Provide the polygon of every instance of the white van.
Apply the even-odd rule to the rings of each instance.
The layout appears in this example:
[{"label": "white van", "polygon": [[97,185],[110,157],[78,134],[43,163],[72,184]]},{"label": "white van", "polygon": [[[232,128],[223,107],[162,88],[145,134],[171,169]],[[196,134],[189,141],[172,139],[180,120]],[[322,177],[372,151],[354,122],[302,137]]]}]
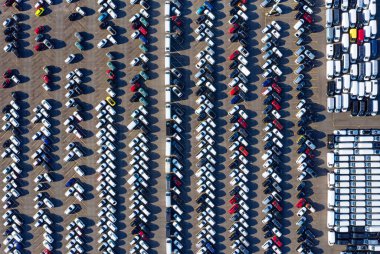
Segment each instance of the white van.
[{"label": "white van", "polygon": [[370,1],[369,8],[368,8],[370,11],[370,17],[371,19],[375,19],[376,13],[376,8],[377,10],[376,5],[376,1]]},{"label": "white van", "polygon": [[335,212],[332,210],[328,210],[327,213],[327,226],[330,230],[331,229],[335,226]]},{"label": "white van", "polygon": [[370,100],[370,102],[372,105],[372,110],[371,114],[372,116],[376,116],[378,112],[378,100]]},{"label": "white van", "polygon": [[342,77],[336,77],[335,80],[335,93],[339,94],[341,93],[343,88],[343,84]]},{"label": "white van", "polygon": [[327,28],[326,29],[326,41],[327,43],[331,43],[333,42],[334,34],[334,29],[333,27],[329,27]]},{"label": "white van", "polygon": [[351,28],[355,28],[356,27],[357,17],[357,12],[355,8],[354,9],[350,9],[349,12],[349,18],[350,26]]},{"label": "white van", "polygon": [[365,55],[363,59],[365,61],[369,61],[371,56],[371,44],[367,42],[368,43],[364,43]]},{"label": "white van", "polygon": [[335,106],[335,101],[334,97],[327,97],[327,111],[330,113],[334,112]]},{"label": "white van", "polygon": [[170,69],[171,67],[171,59],[170,54],[166,53],[165,56],[165,69]]},{"label": "white van", "polygon": [[372,92],[370,96],[371,99],[375,99],[377,97],[378,93],[378,81],[376,80],[371,80],[372,88],[371,90]]},{"label": "white van", "polygon": [[377,20],[375,19],[371,20],[370,20],[369,24],[371,32],[370,30],[370,35],[371,33],[370,37],[371,39],[375,39],[377,34]]},{"label": "white van", "polygon": [[366,62],[364,63],[365,65],[365,69],[364,80],[365,80],[369,81],[372,75],[372,67],[371,62]]},{"label": "white van", "polygon": [[341,112],[342,106],[342,96],[340,95],[336,95],[334,96],[335,98],[335,112]]},{"label": "white van", "polygon": [[326,76],[328,80],[332,80],[334,76],[334,61],[332,60],[328,60],[326,66]]},{"label": "white van", "polygon": [[371,60],[372,73],[371,74],[371,79],[376,79],[378,72],[378,60]]},{"label": "white van", "polygon": [[342,51],[347,53],[349,50],[350,43],[349,40],[349,34],[347,33],[343,33],[342,36],[341,40],[342,42]]},{"label": "white van", "polygon": [[170,6],[170,1],[165,1],[165,16],[168,17],[169,17],[171,13]]},{"label": "white van", "polygon": [[166,146],[165,155],[169,157],[173,154],[170,153],[172,152],[172,148],[171,147],[172,143],[170,138],[167,138],[166,141]]},{"label": "white van", "polygon": [[342,73],[347,74],[345,73],[349,73],[350,67],[350,61],[349,54],[347,53],[343,53],[342,56]]},{"label": "white van", "polygon": [[351,80],[357,80],[358,74],[358,64],[351,64],[350,73]]},{"label": "white van", "polygon": [[350,76],[349,74],[346,74],[342,76],[343,89],[343,93],[348,93],[350,89],[351,85]]},{"label": "white van", "polygon": [[331,9],[327,9],[326,12],[326,23],[325,27],[328,28],[328,27],[332,27],[333,15],[333,10]]},{"label": "white van", "polygon": [[372,93],[372,83],[369,81],[365,81],[365,97],[369,97]]},{"label": "white van", "polygon": [[167,103],[165,105],[165,118],[166,120],[170,120],[171,118],[171,104]]},{"label": "white van", "polygon": [[170,103],[171,101],[171,88],[169,87],[165,87],[165,103]]},{"label": "white van", "polygon": [[328,199],[327,197],[328,203],[328,208],[332,209],[333,207],[334,209],[335,201],[335,191],[333,190],[328,190]]},{"label": "white van", "polygon": [[[328,153],[327,154],[327,165],[329,168],[333,167],[333,166],[335,162],[335,154],[331,152],[330,152]],[[331,176],[329,175],[334,173],[329,173],[328,173],[329,178]]]},{"label": "white van", "polygon": [[165,86],[170,86],[171,84],[171,72],[168,70],[166,70],[165,73]]},{"label": "white van", "polygon": [[346,12],[348,9],[349,1],[347,0],[342,0],[341,4],[341,8],[342,12]]},{"label": "white van", "polygon": [[347,112],[349,107],[349,100],[350,102],[349,95],[347,93],[343,93],[345,94],[342,94],[342,112]]},{"label": "white van", "polygon": [[351,44],[350,47],[350,55],[351,61],[352,63],[356,63],[358,56],[358,46],[355,42],[354,44]]},{"label": "white van", "polygon": [[171,49],[171,36],[169,35],[165,35],[165,53],[170,53]]},{"label": "white van", "polygon": [[166,37],[167,36],[171,36],[169,35],[167,35],[171,33],[171,21],[169,17],[166,17],[165,20],[165,33],[167,33]]},{"label": "white van", "polygon": [[365,25],[363,28],[364,32],[364,42],[368,42],[371,36],[371,29],[369,25]]},{"label": "white van", "polygon": [[350,26],[349,21],[349,13],[345,11],[346,12],[342,12],[341,14],[342,20],[340,21],[342,21],[341,25],[342,27],[342,31],[344,32],[348,32]]},{"label": "white van", "polygon": [[352,99],[356,99],[358,95],[358,85],[359,87],[358,81],[351,81],[351,87],[350,91],[351,97]]},{"label": "white van", "polygon": [[370,11],[368,9],[364,9],[362,12],[362,14],[364,17],[363,22],[365,27],[366,26],[367,26],[369,22],[370,18]]}]

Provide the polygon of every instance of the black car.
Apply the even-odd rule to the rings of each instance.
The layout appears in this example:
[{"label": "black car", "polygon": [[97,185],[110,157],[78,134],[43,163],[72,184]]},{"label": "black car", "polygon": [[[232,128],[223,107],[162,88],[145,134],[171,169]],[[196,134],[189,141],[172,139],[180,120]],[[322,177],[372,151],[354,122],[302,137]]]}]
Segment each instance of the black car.
[{"label": "black car", "polygon": [[239,70],[236,69],[230,74],[230,78],[234,78],[235,77],[239,74]]},{"label": "black car", "polygon": [[306,182],[304,181],[303,181],[297,186],[296,190],[298,191],[302,191],[306,186]]},{"label": "black car", "polygon": [[137,92],[130,98],[130,102],[136,102],[142,97],[141,93]]},{"label": "black car", "polygon": [[239,8],[235,6],[235,7],[232,8],[229,12],[230,16],[234,16],[236,13],[237,15],[237,13],[240,9]]},{"label": "black car", "polygon": [[264,235],[265,238],[269,238],[273,236],[275,234],[271,231],[267,231]]},{"label": "black car", "polygon": [[10,42],[14,40],[14,39],[11,35],[7,35],[5,38],[5,42]]},{"label": "black car", "polygon": [[304,90],[302,89],[306,87],[306,82],[304,81],[302,81],[297,85],[296,90],[299,91]]},{"label": "black car", "polygon": [[13,27],[9,27],[7,28],[3,31],[4,35],[9,35],[14,31]]},{"label": "black car", "polygon": [[199,16],[196,20],[196,23],[199,24],[203,23],[207,18],[205,15],[203,15]]},{"label": "black car", "polygon": [[270,105],[271,101],[275,99],[274,98],[272,95],[270,95],[266,97],[263,102],[265,106],[266,105]]},{"label": "black car", "polygon": [[264,110],[262,113],[264,114],[262,115],[266,115],[269,114],[273,109],[273,107],[270,103]]},{"label": "black car", "polygon": [[231,0],[229,4],[231,7],[234,6],[235,6],[241,1],[239,0]]},{"label": "black car", "polygon": [[111,23],[107,21],[103,21],[105,22],[100,23],[99,28],[102,29],[106,29],[110,24],[111,26]]},{"label": "black car", "polygon": [[134,76],[129,82],[129,83],[133,84],[137,82],[140,78],[140,75],[138,74]]},{"label": "black car", "polygon": [[267,142],[264,146],[264,150],[269,150],[271,147],[275,145],[272,141]]},{"label": "black car", "polygon": [[300,235],[304,233],[307,229],[308,228],[304,225],[300,227],[299,227],[296,232],[299,236]]},{"label": "black car", "polygon": [[230,37],[229,41],[231,42],[235,42],[238,41],[239,37],[240,36],[236,33],[235,33]]},{"label": "black car", "polygon": [[248,45],[248,43],[243,39],[239,39],[239,42],[243,47],[247,47]]},{"label": "black car", "polygon": [[247,33],[242,30],[239,30],[237,34],[238,34],[240,38],[246,38],[248,36]]},{"label": "black car", "polygon": [[273,192],[274,191],[275,191],[273,187],[269,186],[265,189],[264,190],[264,194],[269,194]]},{"label": "black car", "polygon": [[[73,13],[71,13],[68,17],[69,20],[71,21],[75,21],[79,19],[80,19],[81,15],[79,13],[75,12]],[[103,29],[105,29],[104,27]]]},{"label": "black car", "polygon": [[[297,20],[301,19],[303,14],[305,13],[301,11],[299,11],[294,17],[295,20]],[[298,6],[297,4],[296,8]]]},{"label": "black car", "polygon": [[296,196],[298,199],[303,198],[305,198],[307,196],[305,192],[303,191],[299,191],[301,192],[298,192]]},{"label": "black car", "polygon": [[359,109],[358,116],[364,116],[366,111],[366,101],[362,101],[364,100],[360,101],[359,102]]},{"label": "black car", "polygon": [[202,86],[196,91],[196,95],[199,96],[205,93],[207,93],[205,92],[209,89],[207,87],[203,86]]},{"label": "black car", "polygon": [[[237,115],[233,115],[229,120],[230,123],[236,123],[239,118],[239,116]],[[235,133],[235,134],[239,135],[236,133]]]},{"label": "black car", "polygon": [[235,59],[236,60],[233,60],[229,66],[229,69],[236,69],[237,67],[240,63],[239,61]]},{"label": "black car", "polygon": [[268,178],[262,183],[263,187],[271,186],[270,185],[272,184],[274,180],[272,178]]}]

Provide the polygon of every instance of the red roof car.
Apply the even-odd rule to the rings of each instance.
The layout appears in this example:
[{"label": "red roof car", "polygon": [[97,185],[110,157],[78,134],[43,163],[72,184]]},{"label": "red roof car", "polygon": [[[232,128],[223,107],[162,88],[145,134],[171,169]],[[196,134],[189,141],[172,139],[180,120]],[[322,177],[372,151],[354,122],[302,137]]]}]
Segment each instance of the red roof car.
[{"label": "red roof car", "polygon": [[283,127],[281,123],[276,119],[275,120],[274,119],[272,123],[276,126],[276,128],[279,130],[283,130]]},{"label": "red roof car", "polygon": [[51,80],[49,76],[47,75],[43,75],[42,77],[45,83],[49,83]]},{"label": "red roof car", "polygon": [[238,198],[235,194],[229,201],[230,204],[236,204],[238,202]]},{"label": "red roof car", "polygon": [[147,29],[142,26],[140,26],[138,30],[144,35],[147,35],[148,33]]},{"label": "red roof car", "polygon": [[272,100],[271,103],[273,107],[277,110],[280,110],[281,108],[280,104],[275,100]]},{"label": "red roof car", "polygon": [[307,13],[304,13],[302,17],[307,23],[312,24],[313,23],[313,19],[311,15]]},{"label": "red roof car", "polygon": [[178,26],[182,26],[183,23],[181,19],[177,16],[172,16],[171,18],[173,22],[176,22],[174,23]]},{"label": "red roof car", "polygon": [[35,28],[34,32],[36,33],[34,34],[40,34],[44,32],[44,26],[37,26],[39,27]]},{"label": "red roof car", "polygon": [[230,95],[234,95],[238,93],[239,89],[239,88],[240,87],[236,86],[232,88],[230,92]]},{"label": "red roof car", "polygon": [[52,254],[52,252],[50,250],[46,249],[44,249],[43,253],[46,254]]},{"label": "red roof car", "polygon": [[241,126],[242,127],[245,129],[249,126],[248,125],[245,120],[241,117],[238,119],[238,122]]},{"label": "red roof car", "polygon": [[273,236],[272,239],[272,240],[277,246],[281,248],[283,245],[283,244],[277,236]]},{"label": "red roof car", "polygon": [[115,80],[116,78],[116,77],[115,73],[111,70],[107,70],[106,73],[108,74],[108,78],[112,80]]},{"label": "red roof car", "polygon": [[229,33],[233,33],[237,32],[237,31],[239,28],[240,27],[239,24],[236,23],[232,25],[229,30]]},{"label": "red roof car", "polygon": [[296,203],[296,207],[299,208],[303,207],[306,203],[306,199],[304,198],[303,198],[299,199],[300,200]]},{"label": "red roof car", "polygon": [[273,89],[279,94],[281,94],[282,90],[282,89],[277,83],[273,83],[272,86]]},{"label": "red roof car", "polygon": [[240,146],[239,149],[239,150],[246,158],[249,154],[247,150],[244,146]]},{"label": "red roof car", "polygon": [[135,92],[139,89],[141,85],[138,83],[136,83],[132,85],[130,89],[131,92]]},{"label": "red roof car", "polygon": [[3,77],[4,78],[10,78],[12,75],[12,71],[13,70],[9,69],[8,70],[4,72]]},{"label": "red roof car", "polygon": [[35,47],[34,45],[34,49],[37,51],[42,51],[45,47],[46,46],[42,43],[38,43]]},{"label": "red roof car", "polygon": [[240,53],[238,50],[236,50],[229,56],[229,60],[232,60],[236,58]]},{"label": "red roof car", "polygon": [[5,79],[2,84],[2,88],[6,88],[10,86],[11,82],[11,80],[9,79]]},{"label": "red roof car", "polygon": [[236,213],[239,208],[239,204],[234,204],[229,210],[228,212],[231,214],[232,214]]},{"label": "red roof car", "polygon": [[178,177],[174,176],[173,175],[172,179],[175,185],[178,187],[182,186],[182,183]]},{"label": "red roof car", "polygon": [[364,33],[364,29],[362,28],[360,29],[358,29],[357,32],[357,44],[359,45],[363,45],[364,41],[365,34]]},{"label": "red roof car", "polygon": [[273,202],[272,200],[272,204],[280,213],[283,209],[280,205],[275,199]]}]

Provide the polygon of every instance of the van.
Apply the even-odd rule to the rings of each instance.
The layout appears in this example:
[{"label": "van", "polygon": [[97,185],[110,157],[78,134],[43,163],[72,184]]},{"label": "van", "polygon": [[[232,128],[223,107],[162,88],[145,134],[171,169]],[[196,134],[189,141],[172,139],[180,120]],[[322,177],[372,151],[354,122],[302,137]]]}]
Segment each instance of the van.
[{"label": "van", "polygon": [[365,81],[365,97],[369,97],[371,95],[372,91],[372,83],[369,81]]},{"label": "van", "polygon": [[371,68],[372,66],[371,71],[372,71],[371,75],[371,79],[376,79],[378,72],[378,60],[372,60],[370,61],[371,63]]},{"label": "van", "polygon": [[358,88],[359,84],[358,81],[351,81],[351,86],[350,91],[351,97],[352,99],[356,99],[358,95]]},{"label": "van", "polygon": [[351,44],[350,47],[350,55],[351,61],[352,63],[356,63],[358,56],[358,45],[354,43],[355,44]]},{"label": "van", "polygon": [[351,9],[349,11],[349,17],[350,27],[353,28],[356,26],[357,18],[357,13],[355,8]]},{"label": "van", "polygon": [[335,202],[335,191],[333,190],[328,190],[328,208],[332,208],[330,209],[334,208]]},{"label": "van", "polygon": [[365,63],[363,62],[359,62],[358,65],[358,73],[357,80],[362,81],[364,80],[365,72]]},{"label": "van", "polygon": [[[342,73],[346,74],[347,73],[349,72],[350,68],[350,63],[349,54],[345,53],[343,54],[342,55]],[[348,74],[348,78],[350,78],[349,76]]]},{"label": "van", "polygon": [[371,29],[369,25],[367,25],[363,27],[364,33],[364,41],[367,42],[368,42],[371,36]]},{"label": "van", "polygon": [[350,41],[349,40],[349,34],[347,33],[343,33],[341,38],[342,44],[342,51],[347,53],[349,50]]},{"label": "van", "polygon": [[348,12],[342,12],[342,22],[341,24],[343,33],[344,32],[348,32],[350,26],[349,21],[349,16]]},{"label": "van", "polygon": [[334,34],[334,29],[333,27],[329,27],[327,28],[326,29],[326,41],[327,43],[331,43],[333,42]]},{"label": "van", "polygon": [[332,80],[334,76],[334,61],[332,60],[328,60],[326,66],[326,76],[328,80]]},{"label": "van", "polygon": [[170,53],[171,49],[171,36],[169,35],[165,35],[165,53]]},{"label": "van", "polygon": [[169,238],[167,238],[166,241],[166,254],[172,254],[172,240]]},{"label": "van", "polygon": [[369,24],[370,30],[370,37],[371,39],[375,39],[377,34],[377,20],[375,19],[371,20],[370,20]]},{"label": "van", "polygon": [[372,86],[370,97],[371,99],[375,99],[377,97],[378,93],[378,81],[376,80],[372,80],[370,81]]},{"label": "van", "polygon": [[165,73],[165,86],[170,86],[171,84],[171,72],[168,70],[166,70]]},{"label": "van", "polygon": [[380,232],[380,226],[366,226],[365,229],[366,232],[376,232],[376,233]]},{"label": "van", "polygon": [[356,28],[352,28],[349,30],[350,42],[351,43],[352,43],[356,44],[357,38],[357,30]]},{"label": "van", "polygon": [[378,100],[371,100],[367,103],[370,103],[372,108],[371,112],[370,112],[372,116],[376,116],[378,112]]},{"label": "van", "polygon": [[169,17],[171,13],[170,6],[170,4],[171,6],[170,1],[165,1],[165,17]]},{"label": "van", "polygon": [[327,100],[327,111],[330,113],[334,112],[335,106],[335,101],[334,97],[328,97]]},{"label": "van", "polygon": [[171,207],[171,192],[169,191],[168,190],[165,194],[166,198],[165,201],[166,199],[165,203],[166,201],[166,207],[168,207],[166,208]]},{"label": "van", "polygon": [[328,28],[328,27],[332,27],[333,17],[333,9],[327,9],[326,12],[326,23],[325,27]]},{"label": "van", "polygon": [[333,210],[328,210],[327,213],[327,226],[330,230],[331,229],[335,226],[335,214]]},{"label": "van", "polygon": [[131,123],[127,125],[127,129],[130,131],[136,128],[140,123],[141,122],[137,119],[136,119],[131,122]]},{"label": "van", "polygon": [[343,93],[345,94],[342,94],[342,112],[347,112],[349,108],[349,101],[350,103],[349,95],[347,93]]},{"label": "van", "polygon": [[[166,120],[170,120],[171,118],[171,104],[167,103],[165,105],[165,118]],[[170,91],[170,88],[169,89]]]},{"label": "van", "polygon": [[340,95],[336,95],[334,96],[335,98],[335,112],[341,112],[342,104],[342,96]]},{"label": "van", "polygon": [[167,33],[166,38],[167,36],[171,37],[170,36],[169,34],[171,33],[171,21],[169,17],[166,17],[165,20],[165,33]]},{"label": "van", "polygon": [[168,155],[168,157],[172,155],[171,152],[172,154],[172,146],[171,148],[172,143],[170,138],[167,138],[166,141],[166,149],[165,153],[167,157]]},{"label": "van", "polygon": [[358,76],[358,64],[351,64],[350,73],[351,80],[357,80]]},{"label": "van", "polygon": [[169,87],[165,87],[165,103],[170,103],[171,101],[171,88]]},{"label": "van", "polygon": [[334,60],[334,76],[339,77],[341,73],[341,61],[339,60]]},{"label": "van", "polygon": [[351,85],[350,79],[350,75],[348,74],[346,74],[342,76],[342,81],[343,93],[348,93],[350,89]]},{"label": "van", "polygon": [[364,43],[364,50],[365,52],[363,60],[365,61],[369,61],[371,57],[371,45],[368,41],[367,43]]},{"label": "van", "polygon": [[[327,180],[328,182],[328,187],[330,188],[334,188],[335,184],[335,174],[333,173],[328,173],[327,177],[328,176]],[[331,162],[328,162],[328,164],[329,167],[333,167],[331,166],[329,166],[330,165],[329,163]]]},{"label": "van", "polygon": [[372,66],[370,62],[365,62],[363,65],[365,66],[364,79],[365,80],[369,81],[372,75]]},{"label": "van", "polygon": [[166,53],[165,56],[165,69],[170,69],[171,67],[171,59],[170,54]]}]

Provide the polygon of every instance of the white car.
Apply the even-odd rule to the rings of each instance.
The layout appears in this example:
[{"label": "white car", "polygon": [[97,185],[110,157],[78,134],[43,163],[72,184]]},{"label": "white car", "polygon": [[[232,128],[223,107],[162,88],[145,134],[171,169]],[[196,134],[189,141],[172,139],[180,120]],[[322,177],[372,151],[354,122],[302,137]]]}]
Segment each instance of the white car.
[{"label": "white car", "polygon": [[108,15],[109,13],[110,15],[113,19],[115,19],[117,18],[117,14],[115,12],[112,8],[108,8],[107,11]]},{"label": "white car", "polygon": [[215,63],[215,61],[212,57],[212,55],[211,57],[208,53],[205,57],[206,60],[212,65],[216,64]]},{"label": "white car", "polygon": [[97,45],[98,48],[102,48],[105,47],[108,41],[107,39],[102,39]]},{"label": "white car", "polygon": [[111,89],[113,88],[107,88],[106,91],[112,98],[116,97],[116,93]]}]

